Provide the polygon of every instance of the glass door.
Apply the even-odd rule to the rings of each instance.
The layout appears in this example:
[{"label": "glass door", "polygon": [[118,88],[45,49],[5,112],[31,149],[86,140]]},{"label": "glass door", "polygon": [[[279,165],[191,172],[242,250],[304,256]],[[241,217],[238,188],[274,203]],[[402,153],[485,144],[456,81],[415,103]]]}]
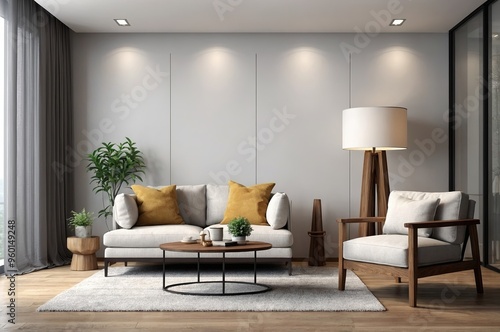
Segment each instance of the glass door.
[{"label": "glass door", "polygon": [[467,192],[478,203],[475,217],[481,220],[479,231],[481,246],[481,259],[487,267],[500,272],[500,1],[488,1],[465,20],[450,31],[450,61],[451,65],[450,86],[450,189]]},{"label": "glass door", "polygon": [[489,48],[490,80],[490,86],[488,136],[488,150],[489,154],[488,161],[488,188],[489,202],[487,240],[485,247],[488,257],[487,261],[490,266],[500,270],[500,2],[495,2],[490,7],[490,23],[491,30]]},{"label": "glass door", "polygon": [[[482,220],[484,204],[483,185],[483,149],[479,148],[484,142],[483,136],[484,88],[486,80],[483,75],[484,67],[483,11],[481,11],[472,17],[466,22],[452,32],[453,60],[455,65],[453,69],[452,93],[454,100],[452,107],[452,116],[450,123],[450,131],[452,137],[450,150],[452,154],[450,161],[452,169],[450,180],[450,189],[459,190],[468,194],[470,198],[476,201],[475,217]],[[483,221],[478,228],[481,243],[484,224]]]}]

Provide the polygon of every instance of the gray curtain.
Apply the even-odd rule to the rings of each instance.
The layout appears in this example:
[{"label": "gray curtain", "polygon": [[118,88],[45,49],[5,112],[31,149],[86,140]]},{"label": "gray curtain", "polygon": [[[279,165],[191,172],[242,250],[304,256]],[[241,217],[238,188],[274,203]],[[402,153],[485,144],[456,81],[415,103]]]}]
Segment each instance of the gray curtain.
[{"label": "gray curtain", "polygon": [[5,264],[6,273],[25,273],[44,268],[62,265],[70,262],[71,254],[66,247],[66,220],[71,210],[72,198],[71,173],[58,166],[64,164],[66,152],[72,141],[72,117],[70,51],[70,32],[68,28],[44,10],[32,0],[2,0],[5,9],[7,50],[6,59],[6,140],[5,144],[6,164],[6,183],[5,198],[6,220],[14,220],[16,228],[16,256],[15,265]]}]

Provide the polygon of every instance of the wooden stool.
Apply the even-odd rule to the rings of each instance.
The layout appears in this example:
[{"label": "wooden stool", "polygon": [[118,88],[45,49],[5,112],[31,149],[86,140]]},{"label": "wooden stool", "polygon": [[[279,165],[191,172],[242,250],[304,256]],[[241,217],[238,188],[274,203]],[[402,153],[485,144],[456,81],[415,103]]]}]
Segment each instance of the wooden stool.
[{"label": "wooden stool", "polygon": [[93,236],[88,238],[68,237],[67,240],[67,247],[73,254],[71,265],[71,270],[78,271],[94,270],[97,269],[97,261],[95,253],[100,247],[100,240],[98,236]]}]

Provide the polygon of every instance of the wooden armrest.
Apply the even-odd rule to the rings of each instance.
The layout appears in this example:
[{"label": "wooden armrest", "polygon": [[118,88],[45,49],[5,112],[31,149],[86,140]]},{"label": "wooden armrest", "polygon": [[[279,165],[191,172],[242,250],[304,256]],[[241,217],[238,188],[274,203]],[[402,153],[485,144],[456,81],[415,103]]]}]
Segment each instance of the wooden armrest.
[{"label": "wooden armrest", "polygon": [[464,226],[478,224],[481,222],[477,219],[463,219],[461,220],[441,220],[421,222],[412,222],[404,223],[404,227],[414,229],[423,228],[448,227],[449,226]]},{"label": "wooden armrest", "polygon": [[382,223],[385,221],[385,217],[356,217],[358,218],[353,218],[337,219],[337,222],[340,223]]}]

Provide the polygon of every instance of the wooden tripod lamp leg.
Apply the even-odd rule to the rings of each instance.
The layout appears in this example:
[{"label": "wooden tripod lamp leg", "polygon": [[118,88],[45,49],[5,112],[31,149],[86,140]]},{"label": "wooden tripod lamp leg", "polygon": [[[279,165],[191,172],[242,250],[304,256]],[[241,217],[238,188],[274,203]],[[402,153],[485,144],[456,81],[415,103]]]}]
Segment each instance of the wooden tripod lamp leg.
[{"label": "wooden tripod lamp leg", "polygon": [[[389,192],[390,194],[386,151],[366,151],[364,157],[362,184],[361,194],[360,217],[381,216],[381,217],[386,216],[387,211]],[[374,224],[361,223],[359,226],[359,236],[375,235],[375,228]],[[382,230],[382,224],[378,224],[378,233],[381,234]],[[375,213],[375,202],[377,202],[377,213]]]},{"label": "wooden tripod lamp leg", "polygon": [[[360,212],[360,217],[364,217],[375,216],[375,169],[376,165],[375,154],[370,151],[365,151],[364,158],[363,170],[362,183],[361,193]],[[358,233],[359,231],[359,236],[366,236],[374,234],[374,224],[360,223]]]},{"label": "wooden tripod lamp leg", "polygon": [[[388,202],[390,191],[388,171],[386,151],[377,151],[377,164],[378,164],[376,176],[377,196],[377,216],[382,217],[387,216]],[[382,234],[382,230],[383,224],[379,223],[377,224],[378,228],[378,234]]]}]

